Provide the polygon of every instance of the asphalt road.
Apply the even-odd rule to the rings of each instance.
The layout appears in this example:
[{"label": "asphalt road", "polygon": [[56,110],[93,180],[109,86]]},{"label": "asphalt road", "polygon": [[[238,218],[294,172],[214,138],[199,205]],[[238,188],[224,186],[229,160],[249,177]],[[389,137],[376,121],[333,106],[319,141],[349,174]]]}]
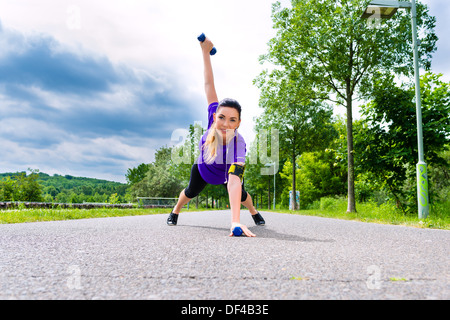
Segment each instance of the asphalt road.
[{"label": "asphalt road", "polygon": [[242,211],[242,221],[256,234],[256,238],[228,237],[230,217],[229,211],[181,213],[177,227],[166,226],[167,214],[157,215],[4,225],[0,225],[0,299],[229,299],[233,300],[262,299],[450,299],[449,272],[450,231],[373,224],[314,217],[262,212],[267,224],[263,227],[255,226],[248,211]]}]

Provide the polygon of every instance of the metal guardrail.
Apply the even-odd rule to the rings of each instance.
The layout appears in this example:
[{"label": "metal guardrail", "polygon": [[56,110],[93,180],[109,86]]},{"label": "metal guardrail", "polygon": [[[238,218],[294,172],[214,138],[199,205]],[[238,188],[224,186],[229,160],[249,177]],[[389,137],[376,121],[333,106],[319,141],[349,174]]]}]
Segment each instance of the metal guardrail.
[{"label": "metal guardrail", "polygon": [[26,208],[45,208],[43,209],[61,208],[65,209],[68,208],[87,209],[102,208],[119,208],[128,209],[136,207],[132,203],[124,204],[119,204],[97,203],[60,203],[38,202],[0,202],[0,209],[16,209],[23,205]]},{"label": "metal guardrail", "polygon": [[[130,209],[138,207],[141,208],[169,208],[174,206],[178,198],[147,198],[143,197],[138,199],[138,205],[132,203],[122,204],[96,203],[62,203],[40,202],[7,201],[0,201],[0,210],[5,209],[16,209],[20,207],[42,209],[55,209],[59,208],[64,209],[84,209],[107,208],[113,208]],[[144,203],[145,201],[151,199],[154,203]]]},{"label": "metal guardrail", "polygon": [[138,203],[138,207],[141,208],[172,208],[177,202],[178,198],[156,197],[137,197]]}]

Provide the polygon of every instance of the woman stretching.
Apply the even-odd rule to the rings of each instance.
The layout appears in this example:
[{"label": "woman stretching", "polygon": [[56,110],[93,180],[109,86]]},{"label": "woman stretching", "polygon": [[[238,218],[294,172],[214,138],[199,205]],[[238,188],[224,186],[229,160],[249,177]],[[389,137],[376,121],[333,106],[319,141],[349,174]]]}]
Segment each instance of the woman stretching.
[{"label": "woman stretching", "polygon": [[[237,101],[232,99],[224,99],[219,104],[216,92],[210,55],[213,44],[207,37],[201,44],[204,66],[205,91],[208,104],[208,129],[200,141],[200,155],[192,167],[189,186],[181,192],[177,203],[167,221],[167,225],[176,225],[180,211],[190,200],[198,195],[204,188],[208,184],[218,185],[223,184],[228,191],[231,210],[231,231],[236,227],[240,227],[244,234],[249,237],[256,236],[244,225],[240,224],[240,207],[242,203],[251,213],[256,225],[265,225],[264,219],[255,209],[250,195],[246,192],[243,186],[243,177],[245,166],[246,145],[244,139],[237,131],[241,122],[241,107]],[[229,234],[233,237],[233,231]]]}]

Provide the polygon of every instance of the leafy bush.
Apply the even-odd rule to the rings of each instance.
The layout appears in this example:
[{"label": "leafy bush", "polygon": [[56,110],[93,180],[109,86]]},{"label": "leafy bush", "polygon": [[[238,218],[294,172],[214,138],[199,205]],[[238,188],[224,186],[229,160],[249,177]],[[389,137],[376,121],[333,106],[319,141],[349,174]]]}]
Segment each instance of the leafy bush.
[{"label": "leafy bush", "polygon": [[39,176],[38,174],[38,170],[33,170],[29,169],[30,173],[28,176],[25,172],[18,173],[7,177],[0,180],[0,200],[5,201],[28,201],[37,202],[43,200],[42,192],[42,188],[38,181]]},{"label": "leafy bush", "polygon": [[320,199],[320,210],[339,211],[346,211],[347,204],[347,200],[344,198],[343,198],[324,197]]}]

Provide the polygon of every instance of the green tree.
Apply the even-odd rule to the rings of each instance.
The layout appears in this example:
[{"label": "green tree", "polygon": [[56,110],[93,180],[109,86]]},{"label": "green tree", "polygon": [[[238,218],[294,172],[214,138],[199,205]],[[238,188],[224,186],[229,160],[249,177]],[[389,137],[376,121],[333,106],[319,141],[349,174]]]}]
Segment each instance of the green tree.
[{"label": "green tree", "polygon": [[148,164],[146,164],[142,163],[135,168],[129,168],[125,176],[128,184],[132,184],[137,183],[143,179],[144,179],[149,169],[149,168]]},{"label": "green tree", "polygon": [[[286,71],[284,78],[279,78],[278,73],[268,76],[265,73],[255,80],[255,84],[261,89],[260,105],[265,111],[257,121],[257,128],[269,130],[273,128],[279,129],[279,134],[282,138],[279,142],[280,153],[292,163],[296,163],[296,158],[304,152],[325,149],[328,140],[332,139],[333,134],[335,133],[331,124],[332,111],[331,107],[320,101],[314,101],[307,98],[304,93],[307,86],[297,87],[298,73]],[[294,195],[296,190],[296,171],[292,166],[292,190]]]},{"label": "green tree", "polygon": [[118,197],[117,193],[112,194],[109,198],[108,201],[109,204],[116,204],[120,203],[119,199],[119,195]]},{"label": "green tree", "polygon": [[430,169],[428,170],[430,189],[430,201],[434,203],[434,200],[439,201],[444,201],[450,199],[450,146],[446,145],[446,150],[441,153],[442,158],[443,158],[445,163],[434,165],[433,164],[429,166]]},{"label": "green tree", "polygon": [[66,203],[70,202],[68,200],[68,195],[67,190],[64,190],[58,194],[55,199],[56,202],[59,203]]},{"label": "green tree", "polygon": [[68,198],[68,202],[71,203],[80,203],[82,202],[81,199],[80,195],[79,195],[73,191],[69,194]]},{"label": "green tree", "polygon": [[131,185],[130,188],[130,193],[133,198],[142,197],[177,197],[182,187],[179,179],[170,172],[172,148],[162,146],[155,154],[155,159],[154,163],[148,165],[148,170],[145,177],[140,181]]},{"label": "green tree", "polygon": [[[291,0],[292,8],[282,8],[279,2],[273,5],[272,16],[277,35],[269,43],[269,52],[260,59],[271,63],[277,67],[270,73],[264,71],[261,76],[281,79],[286,78],[291,79],[296,87],[302,90],[303,95],[311,99],[329,100],[346,108],[347,119],[348,181],[348,212],[356,211],[354,182],[353,118],[352,113],[353,101],[358,95],[363,96],[371,91],[370,85],[376,72],[411,75],[413,69],[411,43],[411,25],[408,13],[400,12],[390,19],[380,21],[376,29],[360,17],[369,0]],[[428,15],[428,10],[425,5],[418,3],[417,10],[417,22],[420,30],[419,60],[427,70],[430,66],[431,53],[435,51],[437,38],[434,32],[435,18]]]},{"label": "green tree", "polygon": [[[269,127],[267,121],[264,128],[261,124],[265,122],[258,118],[256,128],[257,130],[255,140],[247,148],[248,150],[246,158],[246,168],[244,176],[244,180],[246,191],[252,195],[254,204],[262,207],[262,203],[267,199],[267,208],[271,208],[274,193],[273,186],[273,179],[276,178],[276,191],[277,203],[280,203],[282,186],[282,181],[279,174],[279,168],[283,167],[285,160],[281,151],[274,146],[272,149],[272,143],[280,144],[280,140],[275,137],[269,136],[272,132],[273,127]],[[274,173],[274,167],[270,165],[272,160],[278,163]],[[278,155],[271,154],[276,151]]]},{"label": "green tree", "polygon": [[0,200],[3,201],[16,201],[18,198],[18,194],[17,196],[18,191],[16,187],[17,183],[17,181],[8,176],[0,181]]},{"label": "green tree", "polygon": [[0,182],[0,190],[1,198],[6,201],[27,201],[38,202],[43,200],[42,191],[42,186],[38,183],[39,174],[38,170],[29,169],[30,173],[27,176],[25,172],[16,173]]},{"label": "green tree", "polygon": [[[364,126],[356,133],[358,141],[357,148],[361,158],[360,164],[363,169],[374,174],[379,183],[385,184],[396,200],[398,205],[406,212],[408,202],[416,202],[415,183],[409,188],[404,188],[405,182],[408,178],[415,181],[415,166],[418,158],[415,95],[414,85],[406,84],[397,86],[392,75],[376,80],[373,87],[373,100],[369,103],[362,107],[364,118],[363,122]],[[440,80],[441,75],[426,73],[421,79],[423,131],[425,161],[432,166],[448,167],[448,162],[441,156],[448,147],[450,132],[450,83],[445,83]]]},{"label": "green tree", "polygon": [[[346,175],[345,168],[340,164],[341,160],[334,150],[330,149],[324,151],[314,152],[305,152],[298,158],[296,166],[297,175],[298,179],[296,181],[297,184],[296,189],[300,191],[300,203],[303,209],[309,204],[323,197],[342,194],[343,187],[345,187],[345,181]],[[288,173],[293,171],[292,162],[287,161],[281,173],[281,177],[287,180],[292,184],[292,175]],[[286,196],[289,190],[284,190]]]},{"label": "green tree", "polygon": [[174,138],[184,138],[181,145],[177,145],[172,148],[170,166],[170,172],[176,176],[186,185],[189,182],[191,169],[193,164],[199,156],[199,143],[200,139],[204,132],[204,129],[197,123],[190,126],[187,132],[183,131],[186,135],[175,136]]}]

